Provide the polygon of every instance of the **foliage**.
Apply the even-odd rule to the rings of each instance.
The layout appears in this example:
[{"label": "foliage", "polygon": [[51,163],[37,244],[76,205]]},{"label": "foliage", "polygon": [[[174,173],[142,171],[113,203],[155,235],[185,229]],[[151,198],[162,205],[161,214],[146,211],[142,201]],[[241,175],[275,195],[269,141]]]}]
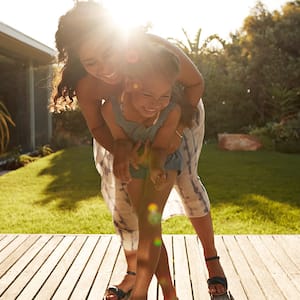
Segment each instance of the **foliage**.
[{"label": "foliage", "polygon": [[76,145],[89,144],[91,143],[91,135],[87,126],[84,118],[80,110],[78,109],[67,111],[61,111],[63,112],[53,114],[53,135],[52,139],[51,144],[55,149],[60,149]]},{"label": "foliage", "polygon": [[[205,39],[202,45],[200,44],[201,38],[201,31],[202,33],[201,27],[197,32],[195,36],[194,40],[191,39],[185,29],[182,29],[183,32],[186,39],[187,45],[183,42],[177,39],[171,38],[168,39],[184,51],[199,68],[200,58],[204,53],[212,53],[216,52],[225,45],[225,41],[222,39],[216,34],[211,35]],[[217,43],[219,47],[214,47],[215,43]]]},{"label": "foliage", "polygon": [[251,129],[250,133],[259,137],[263,142],[267,140],[269,142],[271,140],[274,148],[281,152],[296,153],[300,153],[300,111],[297,115],[287,119],[280,122],[269,122],[264,126],[259,128]]},{"label": "foliage", "polygon": [[[251,92],[250,99],[255,106],[258,118],[258,122],[263,124],[270,121],[275,121],[278,116],[278,110],[274,112],[274,99],[276,99],[279,105],[283,111],[289,106],[289,110],[299,111],[299,104],[294,100],[299,99],[300,65],[300,51],[298,46],[300,42],[300,7],[297,1],[288,3],[284,6],[281,13],[276,11],[272,14],[267,11],[260,1],[253,10],[251,15],[246,18],[241,31],[237,34],[239,37],[240,55],[245,58],[246,66],[246,79]],[[280,91],[282,97],[277,97]],[[290,106],[293,102],[294,106]]]},{"label": "foliage", "polygon": [[22,167],[30,163],[35,161],[39,158],[52,154],[54,152],[50,147],[49,145],[44,145],[40,147],[35,151],[34,151],[30,153],[24,154],[23,155],[20,147],[18,147],[8,153],[6,153],[2,156],[0,157],[1,167],[0,169],[5,170],[14,170]]},{"label": "foliage", "polygon": [[298,118],[293,118],[288,120],[284,122],[276,123],[275,124],[273,128],[273,133],[276,141],[281,141],[296,140],[300,142],[300,114],[299,112]]},{"label": "foliage", "polygon": [[[225,42],[213,35],[200,45],[201,28],[197,33],[194,40],[189,38],[188,34],[184,31],[188,43],[173,40],[195,63],[205,78],[205,92],[203,98],[206,110],[206,138],[211,139],[221,132],[247,132],[247,128],[261,128],[270,123],[279,123],[298,114],[300,110],[300,27],[300,1],[290,1],[283,6],[281,11],[268,12],[262,2],[257,3],[243,23],[240,29],[231,34],[231,41]],[[208,41],[215,38],[219,41],[220,47],[212,48]]]},{"label": "foliage", "polygon": [[15,126],[15,124],[12,119],[11,116],[6,107],[2,101],[0,101],[0,154],[4,152],[5,151],[10,139],[9,126],[10,125]]}]

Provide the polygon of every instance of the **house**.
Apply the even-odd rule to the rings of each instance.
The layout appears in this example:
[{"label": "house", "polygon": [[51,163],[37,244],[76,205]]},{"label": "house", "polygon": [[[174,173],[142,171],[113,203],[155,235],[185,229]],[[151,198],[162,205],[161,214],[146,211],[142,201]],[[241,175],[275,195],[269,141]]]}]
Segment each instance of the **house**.
[{"label": "house", "polygon": [[51,115],[48,111],[47,107],[51,93],[52,75],[52,64],[55,59],[56,52],[47,46],[29,37],[5,24],[0,21],[0,100],[4,103],[11,115],[16,127],[10,127],[10,139],[9,150],[19,146],[25,152],[34,150],[39,146],[49,143],[52,135],[52,126]]}]

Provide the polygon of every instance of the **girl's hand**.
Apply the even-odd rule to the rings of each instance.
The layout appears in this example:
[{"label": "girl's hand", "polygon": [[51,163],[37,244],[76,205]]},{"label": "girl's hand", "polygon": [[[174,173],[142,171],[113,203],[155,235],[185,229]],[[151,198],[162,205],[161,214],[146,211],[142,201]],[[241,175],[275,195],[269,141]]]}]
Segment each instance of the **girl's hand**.
[{"label": "girl's hand", "polygon": [[162,190],[167,182],[167,177],[168,179],[167,172],[163,169],[154,169],[154,168],[150,170],[150,178],[153,183],[156,190]]}]

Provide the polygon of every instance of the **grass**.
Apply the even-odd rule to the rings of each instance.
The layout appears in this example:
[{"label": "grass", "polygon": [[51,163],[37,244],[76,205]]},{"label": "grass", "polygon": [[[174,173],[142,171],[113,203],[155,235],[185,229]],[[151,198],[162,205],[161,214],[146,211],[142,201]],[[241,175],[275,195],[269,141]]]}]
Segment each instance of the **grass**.
[{"label": "grass", "polygon": [[[100,179],[93,164],[91,147],[86,146],[62,150],[0,177],[0,233],[114,233],[114,228],[111,220],[111,216],[100,194]],[[218,150],[215,145],[205,145],[201,157],[199,167],[199,173],[208,191],[211,201],[213,220],[216,234],[300,234],[300,155],[264,151],[250,152],[229,152]],[[189,221],[184,217],[173,217],[163,223],[163,233],[195,233]]]},{"label": "grass", "polygon": [[[198,170],[202,180],[210,196],[215,233],[221,234],[293,234],[300,233],[300,155],[266,151],[248,152],[230,152],[218,150],[215,145],[206,145],[203,150],[201,156]],[[192,229],[189,223],[184,220],[184,226],[190,231]],[[171,225],[175,225],[176,220],[172,220],[166,221]]]}]

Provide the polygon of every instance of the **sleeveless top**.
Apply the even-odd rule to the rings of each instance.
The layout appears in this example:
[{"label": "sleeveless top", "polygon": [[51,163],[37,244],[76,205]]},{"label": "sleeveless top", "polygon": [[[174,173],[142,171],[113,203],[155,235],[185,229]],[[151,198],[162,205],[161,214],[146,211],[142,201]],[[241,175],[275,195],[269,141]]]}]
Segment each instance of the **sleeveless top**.
[{"label": "sleeveless top", "polygon": [[[115,117],[117,123],[134,142],[140,141],[144,144],[148,139],[151,143],[155,137],[157,132],[163,124],[171,110],[175,107],[175,102],[170,102],[167,107],[162,110],[156,122],[152,125],[147,127],[142,124],[135,122],[127,120],[124,117],[119,103],[116,98],[112,98],[111,101],[113,110]],[[175,170],[180,172],[182,167],[182,158],[178,149],[175,152],[167,156],[165,167],[166,170]],[[130,166],[130,173],[133,178],[140,178],[144,179],[148,174],[148,168],[140,165],[138,171]]]}]

